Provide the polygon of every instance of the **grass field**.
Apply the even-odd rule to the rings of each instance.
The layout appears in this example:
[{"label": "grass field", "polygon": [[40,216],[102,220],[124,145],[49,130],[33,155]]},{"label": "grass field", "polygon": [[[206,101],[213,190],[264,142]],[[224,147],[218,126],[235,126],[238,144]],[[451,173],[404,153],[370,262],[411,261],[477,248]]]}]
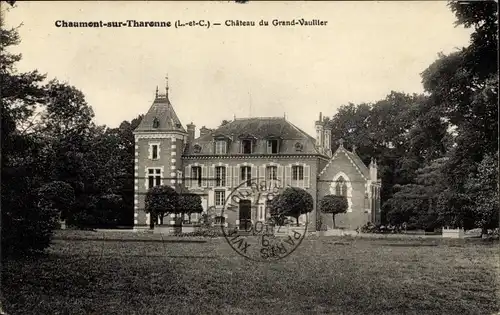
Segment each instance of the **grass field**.
[{"label": "grass field", "polygon": [[499,243],[469,242],[464,241],[331,238],[306,238],[298,249],[284,260],[272,263],[254,263],[236,254],[223,239],[199,239],[194,242],[165,239],[158,235],[137,235],[130,233],[61,232],[46,255],[37,258],[7,262],[2,269],[3,308],[9,314],[462,314],[494,314],[499,312]]}]

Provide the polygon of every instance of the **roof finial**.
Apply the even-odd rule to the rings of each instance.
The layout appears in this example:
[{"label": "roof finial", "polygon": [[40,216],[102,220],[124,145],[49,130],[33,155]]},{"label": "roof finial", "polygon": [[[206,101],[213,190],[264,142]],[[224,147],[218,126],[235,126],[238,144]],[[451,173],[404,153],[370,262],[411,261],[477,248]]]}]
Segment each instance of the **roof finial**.
[{"label": "roof finial", "polygon": [[158,92],[159,94],[158,86],[157,84],[156,91],[156,95],[155,93],[156,97],[157,99],[158,97]]},{"label": "roof finial", "polygon": [[233,114],[233,120],[236,120],[236,116],[237,115]]},{"label": "roof finial", "polygon": [[165,78],[166,80],[166,96],[168,97],[169,86],[168,77],[168,73]]},{"label": "roof finial", "polygon": [[353,144],[352,148],[352,152],[355,153],[356,151],[357,146],[354,144]]},{"label": "roof finial", "polygon": [[343,146],[344,141],[341,137],[338,141],[340,147],[344,147]]},{"label": "roof finial", "polygon": [[286,119],[286,112],[284,112],[284,119]]}]

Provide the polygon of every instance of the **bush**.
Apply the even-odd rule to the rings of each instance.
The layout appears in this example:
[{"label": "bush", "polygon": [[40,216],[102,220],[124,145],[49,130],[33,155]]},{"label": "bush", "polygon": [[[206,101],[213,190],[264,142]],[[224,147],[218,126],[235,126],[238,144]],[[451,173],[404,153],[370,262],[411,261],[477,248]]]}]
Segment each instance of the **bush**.
[{"label": "bush", "polygon": [[388,225],[387,226],[379,224],[375,225],[373,223],[369,222],[359,228],[358,229],[363,233],[367,233],[388,234],[397,234],[402,232],[402,228],[400,226]]},{"label": "bush", "polygon": [[31,193],[27,193],[16,203],[9,203],[9,207],[2,210],[2,254],[3,258],[7,257],[14,254],[21,255],[33,252],[38,252],[42,251],[49,246],[52,238],[53,232],[59,225],[61,213],[70,207],[74,199],[74,194],[71,186],[63,182],[53,182],[43,186],[37,190]]},{"label": "bush", "polygon": [[209,237],[207,238],[223,237],[224,235],[220,227],[200,227],[199,229],[193,232],[187,233],[181,233],[175,234],[176,236],[185,237]]}]

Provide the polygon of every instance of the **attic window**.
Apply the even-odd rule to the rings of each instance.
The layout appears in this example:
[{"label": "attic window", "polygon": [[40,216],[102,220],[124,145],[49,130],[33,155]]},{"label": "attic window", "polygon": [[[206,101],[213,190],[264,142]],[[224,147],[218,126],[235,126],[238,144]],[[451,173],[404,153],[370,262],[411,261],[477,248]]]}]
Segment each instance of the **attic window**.
[{"label": "attic window", "polygon": [[193,148],[194,152],[195,153],[200,153],[201,151],[201,146],[197,144],[196,145],[195,144]]},{"label": "attic window", "polygon": [[253,141],[250,139],[245,139],[241,141],[241,153],[246,154],[250,154],[254,152],[252,152],[253,146]]},{"label": "attic window", "polygon": [[267,153],[270,154],[274,154],[278,153],[278,140],[274,139],[272,140],[267,140]]},{"label": "attic window", "polygon": [[295,145],[295,150],[298,151],[302,151],[303,149],[303,145],[299,142],[298,141]]},{"label": "attic window", "polygon": [[176,126],[176,128],[182,128],[182,125],[179,123],[177,123]]},{"label": "attic window", "polygon": [[159,126],[159,120],[155,117],[153,120],[153,128],[158,128]]}]

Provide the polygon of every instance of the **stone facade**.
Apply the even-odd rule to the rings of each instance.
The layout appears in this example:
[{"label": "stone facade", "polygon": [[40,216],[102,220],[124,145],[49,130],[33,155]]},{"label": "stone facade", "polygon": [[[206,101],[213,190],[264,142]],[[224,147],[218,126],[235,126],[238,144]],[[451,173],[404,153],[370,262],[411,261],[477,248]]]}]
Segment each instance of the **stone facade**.
[{"label": "stone facade", "polygon": [[[195,127],[193,123],[187,125],[187,132],[179,120],[169,99],[167,90],[165,95],[157,95],[151,107],[135,131],[135,215],[134,224],[137,229],[149,227],[150,216],[144,210],[144,197],[149,187],[156,185],[170,185],[180,193],[195,193],[201,195],[204,212],[215,218],[218,223],[228,226],[238,226],[244,221],[258,222],[269,217],[265,202],[287,186],[303,188],[313,196],[315,210],[299,219],[302,225],[308,222],[308,230],[315,231],[317,215],[321,215],[323,223],[332,228],[331,215],[317,214],[317,206],[320,199],[327,194],[345,194],[349,202],[348,213],[336,216],[336,226],[350,229],[354,229],[368,222],[378,222],[380,215],[380,182],[377,177],[377,167],[374,161],[367,168],[356,153],[347,150],[341,145],[332,155],[331,146],[331,132],[326,128],[321,116],[315,123],[316,139],[310,136],[284,118],[277,117],[236,119],[214,130],[202,126],[199,137],[195,139]],[[250,180],[255,183],[253,187],[246,182]],[[195,222],[199,218],[195,214],[192,218]],[[256,190],[255,184],[263,186]]]}]

